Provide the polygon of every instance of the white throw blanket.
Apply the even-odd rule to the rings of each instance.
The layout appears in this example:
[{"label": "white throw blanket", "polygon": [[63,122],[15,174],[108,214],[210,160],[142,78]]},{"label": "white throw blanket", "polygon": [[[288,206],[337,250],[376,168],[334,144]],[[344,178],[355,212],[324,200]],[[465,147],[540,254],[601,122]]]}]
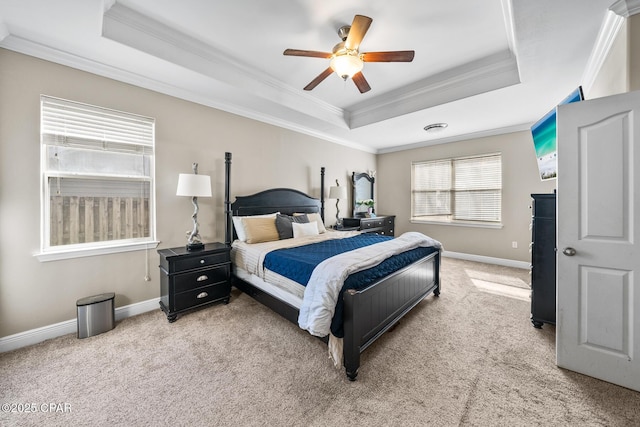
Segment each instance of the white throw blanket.
[{"label": "white throw blanket", "polygon": [[316,266],[305,289],[304,296],[298,319],[299,326],[313,335],[323,337],[329,334],[331,322],[339,294],[345,280],[349,275],[372,267],[392,256],[419,247],[432,247],[441,248],[441,243],[421,233],[415,232],[406,232],[397,238],[361,248],[334,256],[325,260]]}]

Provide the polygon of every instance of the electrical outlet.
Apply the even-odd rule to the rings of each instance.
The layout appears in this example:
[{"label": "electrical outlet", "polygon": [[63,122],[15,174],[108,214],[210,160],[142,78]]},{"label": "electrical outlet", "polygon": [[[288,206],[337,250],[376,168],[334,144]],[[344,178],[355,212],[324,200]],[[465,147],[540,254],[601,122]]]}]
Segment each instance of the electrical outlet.
[{"label": "electrical outlet", "polygon": [[512,248],[516,249],[518,246],[518,245],[517,241],[512,241]]}]

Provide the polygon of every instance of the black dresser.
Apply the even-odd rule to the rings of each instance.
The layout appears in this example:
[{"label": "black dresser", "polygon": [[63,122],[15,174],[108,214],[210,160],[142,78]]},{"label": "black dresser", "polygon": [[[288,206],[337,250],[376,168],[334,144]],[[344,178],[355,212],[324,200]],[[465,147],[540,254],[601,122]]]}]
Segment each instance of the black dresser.
[{"label": "black dresser", "polygon": [[160,257],[160,272],[161,294],[160,307],[165,313],[169,322],[174,322],[177,318],[177,314],[194,308],[203,306],[220,301],[228,304],[231,288],[231,273],[230,248],[222,243],[207,243],[203,250],[193,251],[188,251],[183,247],[158,250]]},{"label": "black dresser", "polygon": [[346,228],[356,228],[367,233],[375,233],[383,235],[394,236],[395,215],[381,215],[371,218],[360,217],[354,218],[343,218],[343,226]]},{"label": "black dresser", "polygon": [[541,328],[544,323],[555,324],[556,320],[556,194],[532,194],[532,231],[531,254],[531,321],[534,327]]}]

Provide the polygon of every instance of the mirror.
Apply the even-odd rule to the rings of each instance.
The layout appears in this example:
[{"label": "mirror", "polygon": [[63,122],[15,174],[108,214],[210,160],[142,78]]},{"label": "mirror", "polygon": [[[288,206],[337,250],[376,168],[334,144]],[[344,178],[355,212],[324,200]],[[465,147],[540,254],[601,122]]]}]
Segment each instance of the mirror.
[{"label": "mirror", "polygon": [[354,209],[354,217],[364,217],[368,212],[369,206],[361,202],[367,200],[374,200],[374,177],[366,173],[359,173],[353,172],[352,178]]}]

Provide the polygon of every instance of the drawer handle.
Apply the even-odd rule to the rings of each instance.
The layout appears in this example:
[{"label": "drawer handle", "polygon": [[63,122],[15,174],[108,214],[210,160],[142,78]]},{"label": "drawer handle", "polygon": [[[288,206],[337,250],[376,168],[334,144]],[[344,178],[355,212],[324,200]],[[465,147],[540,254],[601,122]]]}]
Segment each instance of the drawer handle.
[{"label": "drawer handle", "polygon": [[199,299],[204,298],[208,296],[208,293],[206,292],[201,292],[201,293],[197,295],[198,300]]},{"label": "drawer handle", "polygon": [[201,259],[200,262],[200,264],[205,264],[206,261],[203,259]]},{"label": "drawer handle", "polygon": [[202,275],[200,276],[196,279],[198,283],[199,282],[208,280],[208,276],[206,275]]}]

